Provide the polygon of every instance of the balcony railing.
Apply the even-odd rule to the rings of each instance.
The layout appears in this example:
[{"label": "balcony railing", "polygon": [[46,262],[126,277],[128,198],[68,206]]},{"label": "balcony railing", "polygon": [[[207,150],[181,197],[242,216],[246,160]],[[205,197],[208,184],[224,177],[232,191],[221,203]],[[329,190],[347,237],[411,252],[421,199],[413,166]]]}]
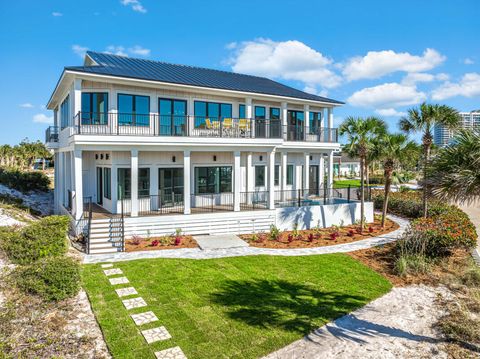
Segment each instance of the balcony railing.
[{"label": "balcony railing", "polygon": [[45,142],[47,143],[58,142],[59,138],[59,131],[58,126],[50,126],[46,129],[45,136]]},{"label": "balcony railing", "polygon": [[254,119],[244,118],[220,118],[184,115],[169,115],[122,113],[96,113],[80,112],[75,116],[73,125],[75,134],[90,135],[117,135],[140,136],[163,136],[167,137],[174,136],[184,137],[243,138],[270,139],[284,139],[288,141],[325,142],[338,142],[337,129],[323,128],[313,128],[306,131],[304,127],[298,126],[283,126],[281,120]]}]

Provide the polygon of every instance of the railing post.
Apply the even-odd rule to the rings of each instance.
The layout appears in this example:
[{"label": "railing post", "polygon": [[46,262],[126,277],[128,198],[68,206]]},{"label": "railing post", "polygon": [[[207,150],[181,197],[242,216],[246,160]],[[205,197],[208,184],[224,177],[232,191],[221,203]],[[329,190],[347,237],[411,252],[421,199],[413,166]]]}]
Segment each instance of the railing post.
[{"label": "railing post", "polygon": [[298,207],[301,207],[301,189],[299,189],[297,194],[298,200],[297,199],[298,205]]},{"label": "railing post", "polygon": [[347,192],[348,203],[350,203],[351,195],[351,185],[348,185],[348,194]]},{"label": "railing post", "polygon": [[219,123],[220,137],[224,136],[223,135],[223,122],[222,118],[219,117]]},{"label": "railing post", "polygon": [[327,184],[325,180],[324,182],[324,204],[326,204],[327,196]]}]

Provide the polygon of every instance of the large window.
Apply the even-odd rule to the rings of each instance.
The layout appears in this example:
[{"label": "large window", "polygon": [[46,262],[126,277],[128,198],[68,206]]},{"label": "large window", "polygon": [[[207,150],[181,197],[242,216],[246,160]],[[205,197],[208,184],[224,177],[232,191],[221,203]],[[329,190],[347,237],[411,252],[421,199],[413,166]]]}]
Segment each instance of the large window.
[{"label": "large window", "polygon": [[108,100],[108,93],[82,93],[81,106],[82,116],[81,114],[82,123],[87,125],[92,124],[107,124]]},{"label": "large window", "polygon": [[231,104],[200,101],[194,101],[195,123],[195,127],[203,127],[207,124],[208,126],[207,120],[210,122],[223,120],[225,118],[232,118],[232,106]]},{"label": "large window", "polygon": [[64,100],[60,106],[61,127],[61,129],[67,128],[70,122],[70,106],[69,95],[67,95],[67,96]]},{"label": "large window", "polygon": [[259,165],[255,166],[255,186],[258,187],[264,187],[265,185],[265,166],[263,165]]},{"label": "large window", "polygon": [[130,168],[119,168],[118,171],[118,198],[119,200],[124,199],[130,199],[131,197],[131,172]]},{"label": "large window", "polygon": [[185,133],[186,125],[187,103],[185,100],[159,99],[160,132],[163,135],[182,135]]},{"label": "large window", "polygon": [[294,171],[294,166],[292,165],[287,165],[287,173],[286,184],[289,185],[293,185]]},{"label": "large window", "polygon": [[103,193],[104,197],[111,200],[111,168],[108,168],[106,167],[102,170],[104,171],[103,180]]},{"label": "large window", "polygon": [[272,120],[276,119],[280,119],[280,110],[279,108],[275,108],[271,107],[270,110],[270,119]]},{"label": "large window", "polygon": [[150,98],[147,96],[120,94],[118,96],[118,121],[119,125],[147,126],[149,126]]},{"label": "large window", "polygon": [[231,192],[232,190],[232,167],[228,166],[223,167],[195,167],[195,193],[199,194]]},{"label": "large window", "polygon": [[265,119],[266,117],[266,108],[262,106],[255,106],[254,110],[255,118],[256,119]]},{"label": "large window", "polygon": [[275,172],[274,181],[274,185],[277,186],[280,184],[280,165],[275,165]]},{"label": "large window", "polygon": [[150,169],[148,168],[139,168],[138,175],[138,193],[139,197],[148,197],[150,194]]},{"label": "large window", "polygon": [[246,108],[244,104],[240,104],[239,107],[239,118],[244,119],[246,118]]},{"label": "large window", "polygon": [[319,112],[310,112],[309,115],[309,130],[311,134],[318,133],[318,131],[321,125],[321,113]]}]

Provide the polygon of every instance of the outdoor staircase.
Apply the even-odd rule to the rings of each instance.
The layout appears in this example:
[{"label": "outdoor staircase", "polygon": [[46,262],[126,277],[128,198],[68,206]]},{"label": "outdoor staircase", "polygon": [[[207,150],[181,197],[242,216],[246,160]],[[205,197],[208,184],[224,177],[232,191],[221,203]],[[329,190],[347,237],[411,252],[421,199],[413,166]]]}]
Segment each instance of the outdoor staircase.
[{"label": "outdoor staircase", "polygon": [[92,219],[90,230],[90,236],[89,253],[94,254],[115,253],[123,250],[123,221],[121,217],[111,217],[113,218],[97,219]]}]

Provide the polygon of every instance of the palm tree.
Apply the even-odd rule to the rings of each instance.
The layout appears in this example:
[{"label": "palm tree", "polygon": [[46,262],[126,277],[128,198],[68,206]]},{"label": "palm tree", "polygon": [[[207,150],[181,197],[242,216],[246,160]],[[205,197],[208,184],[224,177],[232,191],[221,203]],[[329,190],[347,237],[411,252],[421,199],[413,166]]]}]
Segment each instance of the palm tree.
[{"label": "palm tree", "polygon": [[423,158],[423,214],[426,218],[428,211],[427,199],[428,193],[428,179],[427,170],[430,159],[430,154],[433,141],[433,130],[435,125],[441,125],[453,130],[459,125],[461,118],[458,112],[453,108],[445,105],[433,104],[428,104],[424,102],[417,108],[412,108],[408,110],[408,115],[404,117],[400,121],[400,129],[406,133],[422,132]]},{"label": "palm tree", "polygon": [[389,197],[392,181],[392,176],[396,168],[401,164],[403,160],[411,156],[412,152],[416,150],[416,144],[412,141],[408,140],[407,136],[400,134],[384,134],[379,141],[378,152],[378,156],[382,161],[384,172],[384,198],[382,212],[382,219],[381,224],[384,228],[388,205]]},{"label": "palm tree", "polygon": [[373,138],[374,139],[386,131],[386,126],[384,122],[378,118],[372,117],[365,118],[348,116],[339,127],[339,133],[341,136],[346,135],[347,137],[346,151],[350,154],[354,154],[360,158],[360,186],[361,216],[360,223],[362,232],[363,231],[364,223],[364,205],[365,197],[364,190],[365,186],[364,179],[366,159],[372,147]]},{"label": "palm tree", "polygon": [[471,202],[480,199],[480,130],[472,131],[467,131],[463,130],[455,137],[452,144],[444,148],[439,150],[431,164],[430,175],[436,179],[432,187],[432,192],[434,196],[443,200],[461,202]]}]

